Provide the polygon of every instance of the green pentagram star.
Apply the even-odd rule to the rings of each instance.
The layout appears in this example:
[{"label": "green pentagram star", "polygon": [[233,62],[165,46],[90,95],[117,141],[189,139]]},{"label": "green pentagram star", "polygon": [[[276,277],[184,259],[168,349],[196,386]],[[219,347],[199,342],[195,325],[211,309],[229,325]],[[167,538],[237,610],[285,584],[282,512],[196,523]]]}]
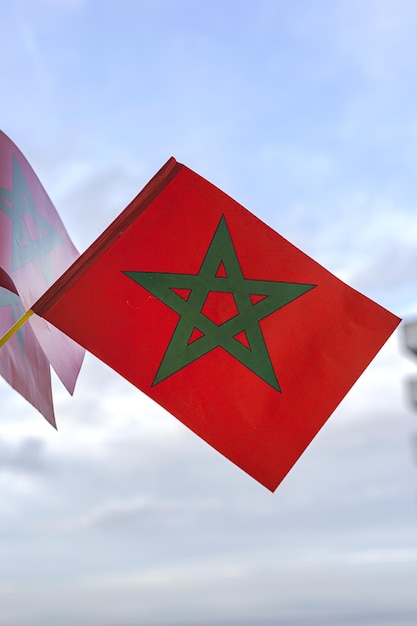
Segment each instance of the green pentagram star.
[{"label": "green pentagram star", "polygon": [[24,266],[34,260],[38,261],[42,273],[48,286],[52,282],[50,265],[48,255],[50,251],[61,243],[61,237],[47,221],[37,210],[25,178],[18,161],[14,155],[13,160],[13,188],[10,190],[0,187],[0,209],[12,219],[12,270],[14,271]]},{"label": "green pentagram star", "polygon": [[[217,347],[221,347],[276,390],[281,392],[268,352],[259,322],[282,307],[312,289],[316,285],[246,279],[243,275],[224,216],[222,216],[199,271],[198,275],[152,272],[128,271],[122,272],[148,291],[177,313],[180,317],[152,385],[157,384]],[[208,298],[214,293],[223,296],[232,294],[236,310],[228,319],[215,321],[204,313]]]}]

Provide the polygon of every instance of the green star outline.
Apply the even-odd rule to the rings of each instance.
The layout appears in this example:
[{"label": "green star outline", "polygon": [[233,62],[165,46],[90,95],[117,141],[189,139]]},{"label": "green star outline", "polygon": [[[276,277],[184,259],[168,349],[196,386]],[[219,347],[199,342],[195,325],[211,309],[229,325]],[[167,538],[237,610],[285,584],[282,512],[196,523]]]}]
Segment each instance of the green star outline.
[{"label": "green star outline", "polygon": [[[277,391],[281,391],[271,361],[259,322],[282,307],[313,289],[317,285],[250,279],[246,279],[243,275],[227,224],[224,216],[222,216],[197,275],[156,272],[122,271],[125,275],[141,286],[177,313],[180,317],[153,382],[152,387],[167,378],[217,347],[221,347]],[[209,292],[232,292],[239,312],[235,316],[218,325],[203,314],[202,310]],[[246,334],[249,349],[236,338],[243,330]],[[196,328],[203,335],[190,343],[190,339]],[[186,299],[173,290],[185,290],[190,293]],[[217,275],[222,263],[227,276]],[[253,301],[250,295],[261,297]]]}]

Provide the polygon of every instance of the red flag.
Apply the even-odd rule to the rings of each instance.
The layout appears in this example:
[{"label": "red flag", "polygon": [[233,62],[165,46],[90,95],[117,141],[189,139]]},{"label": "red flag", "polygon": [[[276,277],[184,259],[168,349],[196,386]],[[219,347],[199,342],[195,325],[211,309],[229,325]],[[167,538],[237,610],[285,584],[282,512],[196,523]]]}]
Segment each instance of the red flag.
[{"label": "red flag", "polygon": [[110,227],[35,305],[34,311],[64,331],[182,421],[188,427],[269,489],[274,490],[399,323],[399,319],[342,282],[217,188],[172,158]]},{"label": "red flag", "polygon": [[[19,304],[25,312],[64,271],[79,256],[64,227],[60,218],[36,175],[23,155],[5,134],[0,131],[0,286],[16,294],[19,298]],[[29,323],[38,341],[30,341],[30,347],[15,354],[13,369],[13,386],[26,397],[27,379],[30,363],[38,363],[42,373],[33,371],[31,376],[39,381],[39,390],[44,388],[43,380],[45,359],[38,354],[34,362],[34,352],[41,349],[68,390],[72,394],[82,361],[84,351],[65,335],[42,319],[33,316]],[[6,350],[0,350],[0,373],[10,382],[7,352],[10,356],[15,340]],[[8,314],[3,306],[0,315],[2,327],[8,330],[4,321]],[[19,337],[29,337],[31,331],[25,330]],[[31,401],[39,409],[39,401]]]}]

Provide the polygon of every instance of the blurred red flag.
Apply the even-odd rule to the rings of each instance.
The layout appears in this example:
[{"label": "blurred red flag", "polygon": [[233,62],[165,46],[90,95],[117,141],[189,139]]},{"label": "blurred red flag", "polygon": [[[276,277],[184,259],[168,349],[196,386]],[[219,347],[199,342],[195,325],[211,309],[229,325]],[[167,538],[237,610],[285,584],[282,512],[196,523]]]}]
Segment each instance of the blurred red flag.
[{"label": "blurred red flag", "polygon": [[[10,311],[17,311],[16,307],[25,312],[70,265],[79,256],[65,229],[59,216],[36,175],[23,155],[7,136],[0,131],[0,286],[14,296],[2,292],[0,299],[0,325],[5,331],[10,319]],[[29,321],[31,328],[19,331],[18,339],[10,340],[0,351],[0,373],[21,393],[53,423],[53,411],[50,394],[46,387],[50,388],[50,375],[45,376],[45,362],[49,361],[69,392],[73,391],[85,351],[60,331],[43,320],[34,315]],[[1,306],[1,301],[9,304]]]},{"label": "blurred red flag", "polygon": [[342,282],[221,191],[172,158],[116,220],[32,308],[109,365],[188,426],[202,438],[269,489],[274,490],[399,323],[398,318]]}]

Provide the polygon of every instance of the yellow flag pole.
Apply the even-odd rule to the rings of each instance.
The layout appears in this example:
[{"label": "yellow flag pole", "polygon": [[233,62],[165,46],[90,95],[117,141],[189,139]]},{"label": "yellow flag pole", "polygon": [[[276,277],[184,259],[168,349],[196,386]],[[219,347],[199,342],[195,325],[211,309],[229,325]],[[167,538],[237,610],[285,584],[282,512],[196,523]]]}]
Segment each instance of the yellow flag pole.
[{"label": "yellow flag pole", "polygon": [[23,316],[16,321],[13,325],[0,339],[0,348],[23,326],[34,313],[33,309],[29,309]]}]

